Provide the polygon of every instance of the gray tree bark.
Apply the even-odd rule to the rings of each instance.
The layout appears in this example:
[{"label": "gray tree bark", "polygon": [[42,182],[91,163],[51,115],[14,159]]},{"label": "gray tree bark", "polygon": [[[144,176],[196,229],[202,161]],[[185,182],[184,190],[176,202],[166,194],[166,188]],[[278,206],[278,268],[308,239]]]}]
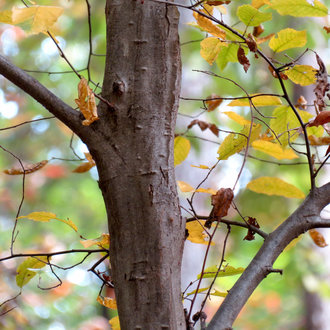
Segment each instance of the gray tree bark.
[{"label": "gray tree bark", "polygon": [[148,2],[142,4],[138,1],[107,0],[106,9],[107,37],[107,54],[102,96],[114,104],[116,109],[108,108],[106,104],[100,104],[99,111],[100,120],[93,125],[98,139],[85,140],[96,162],[99,174],[99,185],[105,201],[108,217],[111,244],[110,249],[111,270],[114,282],[119,315],[122,329],[185,329],[185,324],[181,299],[180,277],[185,225],[180,215],[174,172],[173,149],[174,132],[180,89],[181,72],[180,49],[178,34],[178,23],[179,15],[176,7]]}]

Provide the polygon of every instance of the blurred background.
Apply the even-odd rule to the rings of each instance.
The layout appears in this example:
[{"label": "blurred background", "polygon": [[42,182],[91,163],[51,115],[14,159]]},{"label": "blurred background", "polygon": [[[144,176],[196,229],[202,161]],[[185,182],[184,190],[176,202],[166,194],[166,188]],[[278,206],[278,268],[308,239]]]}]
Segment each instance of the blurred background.
[{"label": "blurred background", "polygon": [[[15,253],[37,253],[82,248],[80,235],[87,239],[94,239],[107,232],[106,213],[97,183],[97,172],[95,167],[86,173],[71,173],[85,158],[84,152],[88,152],[84,144],[55,118],[42,120],[50,115],[44,108],[5,79],[0,76],[0,145],[29,165],[45,160],[50,162],[41,170],[26,176],[24,202],[20,215],[38,211],[54,212],[59,218],[72,220],[78,226],[78,234],[61,222],[40,223],[24,219],[18,223],[18,234],[14,247]],[[270,274],[255,291],[234,325],[234,329],[330,329],[329,315],[325,312],[329,306],[330,290],[328,247],[322,249],[314,245],[308,234],[286,249],[274,266],[283,269],[283,275]],[[22,295],[5,307],[14,309],[0,318],[0,329],[47,329],[51,330],[74,329],[108,329],[108,320],[117,314],[95,302],[102,283],[96,276],[87,271],[101,256],[90,256],[84,263],[68,270],[56,269],[56,273],[64,283],[54,290],[44,290],[59,283],[49,269],[43,268],[23,289]],[[238,63],[216,63],[211,67],[200,55],[200,42],[206,35],[190,24],[194,19],[189,11],[181,11],[181,23],[180,27],[183,69],[182,98],[205,99],[212,94],[229,97],[242,96],[241,90],[232,83],[194,70],[209,70],[239,82],[249,93],[279,92],[277,80],[271,78],[267,67],[262,61],[249,57],[251,66],[247,74]],[[29,35],[20,27],[0,24],[0,52],[18,66],[27,71],[66,102],[74,108],[79,80],[59,54],[54,42],[44,34]],[[243,215],[256,218],[262,230],[268,232],[275,228],[292,213],[299,204],[300,200],[257,194],[244,188],[251,179],[261,176],[280,177],[295,185],[307,194],[309,190],[308,165],[282,166],[249,158],[235,190],[235,203]],[[207,171],[190,165],[213,166],[217,160],[217,149],[227,134],[220,132],[219,138],[207,130],[203,132],[196,126],[186,132],[188,124],[195,118],[216,124],[219,128],[236,131],[241,127],[224,115],[223,111],[232,111],[225,100],[218,109],[210,113],[206,112],[201,101],[181,100],[177,125],[177,134],[184,134],[193,145],[188,158],[176,168],[177,180],[184,181],[195,187],[205,178]],[[89,49],[86,1],[80,0],[38,0],[38,5],[57,5],[64,8],[64,14],[59,18],[55,31],[60,46],[71,63],[86,78]],[[8,256],[14,220],[22,197],[22,176],[9,176],[0,172],[0,257]],[[307,30],[309,47],[317,51],[325,63],[329,65],[329,37],[321,27],[330,23],[323,19],[298,19],[287,16],[278,16],[264,25],[264,36],[286,27]],[[90,1],[92,10],[93,52],[98,55],[91,58],[90,72],[96,93],[100,91],[97,84],[102,84],[105,48],[104,1]],[[263,239],[257,235],[254,241],[243,240],[247,233],[245,229],[233,227],[226,246],[225,263],[235,267],[246,267],[261,246]],[[182,279],[182,289],[191,292],[197,287],[190,285],[200,272],[207,245],[192,243],[187,240],[185,244]],[[218,165],[202,188],[234,187],[244,156],[236,155]],[[15,281],[16,269],[23,259],[15,259],[0,263],[0,303],[16,295],[19,291]],[[220,261],[226,227],[221,225],[209,255],[207,266],[217,265]],[[210,195],[200,193],[196,195],[194,207],[198,214],[207,216],[211,211]],[[287,86],[295,103],[301,94],[311,103],[313,98],[313,87],[296,87],[288,81]],[[2,150],[0,154],[0,170],[20,167],[16,157]],[[55,256],[52,262],[66,268],[82,260],[83,255]],[[238,276],[219,278],[214,286],[222,293],[231,288]],[[204,309],[210,320],[223,298],[212,297]],[[192,194],[179,192],[184,216],[189,218],[187,199]],[[23,6],[22,1],[0,1],[0,11],[11,9],[14,5]],[[310,64],[317,68],[314,53],[308,52],[299,64]],[[238,6],[230,5],[224,19],[228,22]],[[325,167],[319,177],[319,185],[329,178],[329,172]],[[230,209],[227,219],[241,221],[236,211]],[[1,129],[36,119],[42,119],[9,130]],[[248,118],[249,108],[243,107],[234,111]],[[202,292],[196,301],[194,311],[198,311],[203,297]],[[274,107],[264,107],[264,114],[270,116]],[[328,230],[320,230],[329,243],[330,235]],[[293,57],[300,55],[296,50],[286,53]],[[188,300],[183,302],[188,310],[191,304]],[[207,286],[209,280],[203,280],[202,288]],[[114,296],[109,289],[104,295]],[[323,217],[329,217],[329,213],[325,211]],[[102,272],[106,266],[99,266]]]}]

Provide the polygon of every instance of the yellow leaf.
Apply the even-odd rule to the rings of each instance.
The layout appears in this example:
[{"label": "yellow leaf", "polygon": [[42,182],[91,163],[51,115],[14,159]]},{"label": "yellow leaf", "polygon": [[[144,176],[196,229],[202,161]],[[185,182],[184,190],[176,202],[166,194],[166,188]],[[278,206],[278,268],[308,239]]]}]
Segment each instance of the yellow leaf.
[{"label": "yellow leaf", "polygon": [[111,324],[111,329],[114,330],[120,330],[120,327],[119,316],[115,316],[117,317],[113,317],[109,322],[110,326]]},{"label": "yellow leaf", "polygon": [[281,52],[285,50],[297,47],[303,47],[306,43],[307,42],[306,31],[297,31],[293,29],[289,28],[281,30],[277,33],[277,37],[273,36],[269,43],[269,47],[275,52]]},{"label": "yellow leaf", "polygon": [[[204,225],[205,224],[205,220],[199,220],[199,222],[197,221],[191,221],[186,223],[186,228],[188,231],[189,235],[187,239],[193,243],[202,244],[208,244],[208,240],[205,239],[209,236],[204,232],[203,224]],[[211,245],[214,245],[214,242],[211,242]]]},{"label": "yellow leaf", "polygon": [[53,219],[65,223],[69,226],[76,231],[77,231],[77,226],[70,220],[64,220],[56,217],[56,214],[50,212],[46,212],[40,211],[42,212],[33,212],[29,214],[26,216],[21,216],[16,219],[20,219],[25,218],[32,220],[42,222],[48,222]]},{"label": "yellow leaf", "polygon": [[90,153],[85,153],[85,156],[87,160],[87,162],[84,162],[82,163],[71,172],[78,173],[84,173],[88,171],[96,165]]},{"label": "yellow leaf", "polygon": [[[240,152],[240,151],[246,147],[247,143],[247,136],[249,135],[250,127],[247,125],[245,125],[239,134],[229,134],[224,140],[220,146],[217,152],[219,155],[218,159],[225,160],[229,158],[230,156]],[[261,130],[261,126],[262,125],[258,124],[253,126],[250,137],[249,142],[250,144],[259,137]]]},{"label": "yellow leaf", "polygon": [[294,186],[278,178],[272,177],[260,177],[260,178],[253,180],[248,183],[247,188],[255,192],[270,195],[275,195],[282,196],[290,198],[304,198],[305,194],[301,190]]},{"label": "yellow leaf", "polygon": [[63,8],[59,7],[49,6],[32,6],[27,8],[19,8],[15,7],[10,11],[0,12],[0,22],[6,23],[14,25],[18,25],[29,32],[36,34],[39,33],[45,33],[50,30],[59,17],[63,12]]},{"label": "yellow leaf", "polygon": [[102,234],[100,238],[96,239],[82,240],[80,242],[85,248],[92,247],[90,246],[96,245],[100,247],[105,249],[109,249],[110,242],[110,238],[109,234]]},{"label": "yellow leaf", "polygon": [[250,5],[243,5],[238,7],[237,12],[237,16],[245,25],[250,26],[257,26],[266,21],[268,21],[272,19],[272,14],[270,13],[263,13],[254,7]]},{"label": "yellow leaf", "polygon": [[184,192],[190,192],[194,191],[194,188],[190,185],[187,183],[183,181],[177,181],[178,186],[181,191]]},{"label": "yellow leaf", "polygon": [[[282,103],[280,98],[276,96],[266,95],[254,96],[257,95],[259,94],[254,94],[250,95],[254,97],[251,100],[256,107],[261,106],[266,106],[281,105]],[[239,99],[231,101],[228,105],[229,106],[250,106],[250,103],[248,98],[243,98],[245,99]]]},{"label": "yellow leaf", "polygon": [[225,32],[221,30],[218,26],[214,25],[211,20],[195,12],[194,11],[193,15],[197,22],[197,23],[201,29],[211,34],[216,37],[223,39],[225,39],[226,34],[225,33]]},{"label": "yellow leaf", "polygon": [[208,287],[204,288],[201,288],[197,290],[194,290],[186,294],[188,295],[186,295],[187,297],[192,295],[196,293],[197,291],[197,293],[201,293],[206,291],[210,288]]},{"label": "yellow leaf", "polygon": [[226,297],[228,294],[228,292],[221,292],[215,289],[214,288],[214,292],[211,292],[210,295],[221,297]]},{"label": "yellow leaf", "polygon": [[[244,272],[245,268],[241,267],[236,268],[232,266],[227,265],[227,266],[221,268],[219,272],[217,273],[218,270],[218,267],[214,265],[215,266],[211,266],[205,269],[203,273],[203,279],[206,278],[214,278],[216,274],[217,274],[217,278],[218,277],[224,277],[238,275]],[[198,273],[197,278],[198,280],[201,276],[201,274],[199,274]]]},{"label": "yellow leaf", "polygon": [[213,63],[216,59],[221,49],[221,46],[228,46],[228,44],[226,43],[221,42],[218,38],[212,37],[211,37],[204,39],[200,44],[201,47],[200,54],[211,66]]},{"label": "yellow leaf", "polygon": [[296,155],[292,149],[284,149],[277,143],[273,143],[268,141],[262,140],[257,140],[252,143],[252,147],[255,149],[265,153],[272,156],[277,159],[281,160],[282,159],[293,159],[298,158],[300,157]]},{"label": "yellow leaf", "polygon": [[49,257],[47,260],[47,256],[38,256],[36,257],[30,257],[28,258],[19,265],[17,269],[16,282],[18,286],[22,288],[22,287],[30,281],[36,274],[37,273],[29,269],[40,269],[44,267],[50,259]]},{"label": "yellow leaf", "polygon": [[285,72],[285,73],[292,82],[305,86],[313,84],[316,82],[316,78],[315,73],[316,75],[317,70],[311,66],[307,65],[295,65],[294,67],[286,71]]},{"label": "yellow leaf", "polygon": [[185,160],[189,153],[190,149],[190,141],[183,137],[179,136],[175,138],[174,143],[174,166],[176,166],[180,164]]},{"label": "yellow leaf", "polygon": [[78,99],[74,99],[81,112],[85,118],[85,120],[81,123],[85,126],[88,126],[95,121],[99,119],[97,112],[97,108],[95,100],[95,97],[93,92],[88,85],[88,84],[87,80],[83,77],[80,81],[78,85]]},{"label": "yellow leaf", "polygon": [[250,125],[250,121],[245,119],[245,118],[241,116],[236,113],[231,111],[226,111],[228,112],[222,112],[225,114],[230,118],[239,124],[243,126],[246,125]]},{"label": "yellow leaf", "polygon": [[115,310],[117,309],[117,305],[116,300],[108,297],[101,298],[103,297],[99,296],[97,298],[97,302],[98,302],[102,305],[110,309],[114,309]]},{"label": "yellow leaf", "polygon": [[196,192],[207,193],[213,195],[214,195],[218,192],[215,190],[210,188],[204,189],[206,188],[199,188],[194,191]]},{"label": "yellow leaf", "polygon": [[327,16],[328,12],[327,8],[324,4],[317,0],[310,1],[304,0],[271,0],[271,7],[276,10],[277,10],[279,14],[284,15],[289,15],[297,17],[318,17]]},{"label": "yellow leaf", "polygon": [[12,11],[10,10],[6,10],[4,11],[0,11],[0,23],[9,24],[13,24],[12,19]]},{"label": "yellow leaf", "polygon": [[205,169],[209,170],[211,168],[205,165],[198,165],[200,166],[191,165],[191,167],[200,168],[201,169]]}]

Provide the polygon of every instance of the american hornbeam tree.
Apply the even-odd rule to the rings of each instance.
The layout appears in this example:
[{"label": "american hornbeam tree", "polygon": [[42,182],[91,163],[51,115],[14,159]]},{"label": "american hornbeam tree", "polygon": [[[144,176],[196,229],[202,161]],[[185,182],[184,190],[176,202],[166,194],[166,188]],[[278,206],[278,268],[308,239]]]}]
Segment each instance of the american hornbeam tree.
[{"label": "american hornbeam tree", "polygon": [[[30,29],[30,32],[47,34],[58,48],[59,54],[79,79],[77,108],[66,103],[30,74],[16,66],[6,56],[0,55],[0,74],[29,95],[69,128],[86,144],[90,153],[85,155],[87,160],[75,172],[84,172],[96,165],[99,177],[98,181],[108,216],[109,235],[103,235],[102,240],[84,242],[86,255],[104,252],[91,269],[108,286],[114,287],[121,329],[192,329],[197,321],[205,328],[206,315],[203,311],[206,299],[212,295],[226,297],[206,329],[229,329],[240,311],[257,286],[269,273],[283,271],[273,268],[274,261],[291,241],[308,230],[317,245],[325,246],[324,237],[313,228],[330,227],[330,220],[321,218],[320,213],[330,201],[330,182],[318,187],[315,179],[324,169],[330,153],[328,149],[317,153],[316,148],[329,145],[329,112],[327,105],[329,86],[325,64],[316,52],[307,50],[295,59],[289,56],[291,49],[305,46],[307,41],[306,31],[298,31],[289,27],[262,37],[263,29],[262,24],[284,15],[299,17],[323,17],[328,15],[327,7],[317,0],[255,0],[239,6],[232,1],[191,1],[188,5],[183,1],[177,3],[163,0],[106,0],[105,9],[106,30],[106,51],[103,81],[100,94],[90,76],[89,66],[94,55],[92,45],[91,4],[86,0],[89,24],[89,52],[86,80],[69,60],[56,38],[56,30],[53,25],[64,10],[60,7],[40,6],[37,1],[21,1],[21,5],[0,12],[0,22]],[[221,70],[230,62],[237,62],[246,73],[263,66],[268,68],[268,78],[275,82],[274,92],[249,93],[243,83],[210,71],[203,71],[202,74],[233,83],[240,90],[240,96],[215,95],[199,99],[203,105],[203,114],[214,111],[223,102],[230,100],[229,107],[246,107],[251,110],[244,118],[232,110],[224,113],[241,127],[240,131],[227,130],[218,124],[195,119],[188,125],[188,131],[195,125],[216,135],[227,133],[219,147],[214,166],[199,166],[207,173],[196,189],[181,181],[177,182],[182,192],[190,192],[189,206],[183,218],[179,203],[174,168],[186,158],[190,145],[186,132],[175,135],[176,121],[180,95],[181,73],[180,45],[178,32],[179,14],[178,7],[193,13],[196,27],[206,33],[207,37],[201,41],[201,56],[211,65],[215,62]],[[226,219],[230,205],[241,215],[235,202],[234,191],[237,183],[242,176],[244,166],[252,156],[270,162],[301,158],[310,179],[310,191],[306,198],[301,190],[279,178],[261,177],[249,182],[246,188],[259,193],[304,199],[299,207],[279,226],[269,234],[261,230],[257,221],[251,216],[242,216],[241,222]],[[23,198],[16,215],[9,254],[0,261],[26,257],[17,270],[16,283],[21,288],[37,273],[32,271],[47,266],[56,277],[55,266],[50,259],[57,254],[83,253],[79,250],[45,253],[14,253],[18,222],[25,218],[44,222],[54,219],[64,222],[76,230],[73,221],[60,219],[50,212],[36,212],[21,216],[24,194],[24,181],[26,176],[46,166],[47,160],[28,166],[12,151],[1,145],[2,151],[15,158],[20,166],[3,171],[8,175],[22,175]],[[182,303],[181,274],[181,266],[184,243],[187,238],[194,242],[203,242],[207,234],[207,250],[196,288],[191,294],[191,307],[184,311]],[[230,267],[224,261],[227,240],[232,226],[239,226],[249,230],[245,240],[252,240],[257,233],[265,240],[257,254],[246,269]],[[242,161],[234,187],[220,187],[217,191],[200,187],[217,167],[235,154],[242,154]],[[223,252],[216,268],[205,268],[206,260],[216,231],[220,224],[228,230],[223,242]],[[297,102],[292,100],[287,86],[293,83],[305,86],[314,84],[314,100],[307,102],[302,95]],[[243,273],[228,294],[213,289],[216,278]],[[194,199],[196,193],[211,193],[212,210],[209,215],[200,215]],[[110,256],[111,270],[108,275],[97,272],[96,267]],[[199,292],[207,293],[199,311],[192,316],[192,308]],[[317,61],[314,66],[299,64],[309,54]],[[100,297],[101,304],[114,308],[113,300]],[[264,106],[275,106],[272,116],[265,115]],[[212,283],[201,289],[202,278],[213,278]],[[235,8],[234,21],[235,25],[231,24],[228,9]],[[87,250],[94,243],[99,249]],[[11,299],[1,303],[4,309]],[[324,26],[325,34],[330,27]],[[111,242],[108,255],[109,236]]]}]

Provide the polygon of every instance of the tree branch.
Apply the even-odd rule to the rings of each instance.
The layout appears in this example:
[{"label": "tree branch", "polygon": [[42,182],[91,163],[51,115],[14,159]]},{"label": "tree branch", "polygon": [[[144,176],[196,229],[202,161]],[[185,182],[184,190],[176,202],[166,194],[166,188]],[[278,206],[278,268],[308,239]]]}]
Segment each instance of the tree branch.
[{"label": "tree branch", "polygon": [[330,202],[330,183],[328,183],[319,188],[315,188],[307,197],[297,210],[274,231],[266,238],[264,243],[256,255],[229,293],[208,326],[207,330],[220,329],[231,329],[232,324],[254,290],[259,284],[272,270],[272,266],[285,247],[295,238],[312,228],[326,227],[330,227],[330,220],[320,219],[320,211]]},{"label": "tree branch", "polygon": [[34,78],[21,69],[17,67],[0,54],[0,74],[2,75],[37,101],[78,135],[84,135],[83,132],[87,133],[87,128],[81,124],[82,120],[79,112],[75,110],[64,102]]}]

